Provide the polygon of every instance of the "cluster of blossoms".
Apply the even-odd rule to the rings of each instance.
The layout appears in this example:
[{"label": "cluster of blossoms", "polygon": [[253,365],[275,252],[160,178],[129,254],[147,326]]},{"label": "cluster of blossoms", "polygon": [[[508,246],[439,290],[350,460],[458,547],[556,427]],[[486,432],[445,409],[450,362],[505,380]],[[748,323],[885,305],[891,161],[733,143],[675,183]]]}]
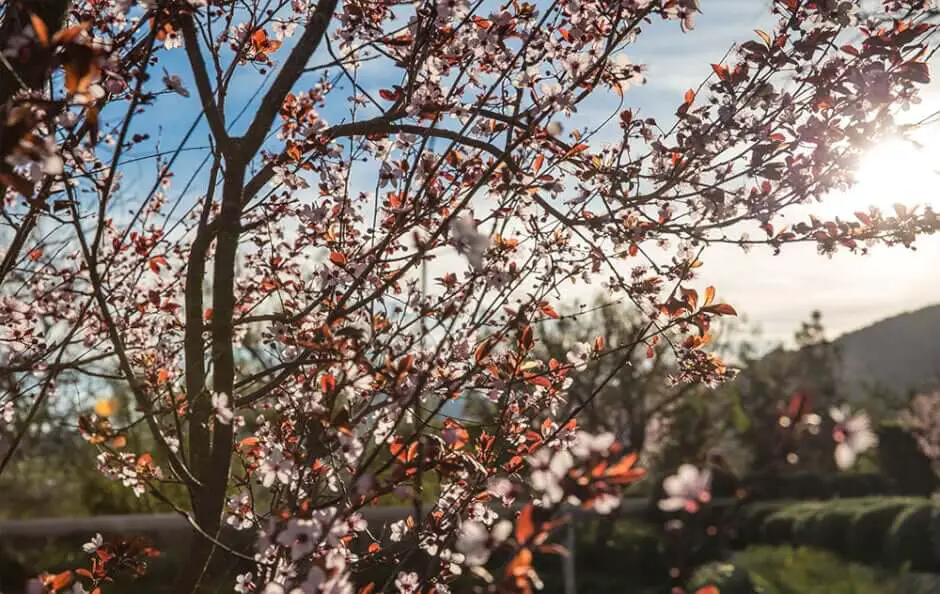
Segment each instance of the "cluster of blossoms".
[{"label": "cluster of blossoms", "polygon": [[867,451],[877,444],[877,435],[871,430],[871,422],[868,414],[863,411],[853,414],[851,407],[845,404],[839,407],[832,407],[829,414],[835,425],[833,429],[833,438],[836,444],[834,456],[837,464],[841,469],[849,469],[854,465],[858,455]]},{"label": "cluster of blossoms", "polygon": [[912,399],[908,410],[903,413],[901,420],[904,425],[915,437],[922,452],[932,460],[940,460],[940,391],[927,394],[919,394]]},{"label": "cluster of blossoms", "polygon": [[125,452],[119,453],[101,452],[97,457],[98,469],[109,479],[120,482],[123,486],[131,489],[135,496],[139,497],[147,491],[147,481],[163,479],[163,474],[160,468],[153,463],[152,456],[146,454],[139,456]]}]

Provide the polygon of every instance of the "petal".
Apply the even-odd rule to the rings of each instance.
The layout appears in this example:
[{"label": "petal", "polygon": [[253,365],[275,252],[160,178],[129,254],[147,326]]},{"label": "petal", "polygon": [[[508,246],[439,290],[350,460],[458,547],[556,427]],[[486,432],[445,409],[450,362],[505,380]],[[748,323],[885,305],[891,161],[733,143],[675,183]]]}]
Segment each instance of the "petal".
[{"label": "petal", "polygon": [[831,407],[829,410],[830,417],[837,423],[843,423],[847,416],[846,406],[844,405],[841,407]]},{"label": "petal", "polygon": [[663,482],[663,487],[666,494],[672,496],[678,495],[683,490],[681,480],[678,475],[670,475]]},{"label": "petal", "polygon": [[684,486],[685,485],[694,485],[699,479],[699,472],[697,468],[690,464],[684,464],[678,468],[677,475]]},{"label": "petal", "polygon": [[673,498],[664,499],[659,501],[658,504],[659,509],[669,512],[678,511],[685,508],[686,504],[686,500],[685,499],[673,497]]},{"label": "petal", "polygon": [[840,443],[835,450],[835,460],[839,469],[846,470],[852,467],[856,459],[856,451],[846,443]]}]

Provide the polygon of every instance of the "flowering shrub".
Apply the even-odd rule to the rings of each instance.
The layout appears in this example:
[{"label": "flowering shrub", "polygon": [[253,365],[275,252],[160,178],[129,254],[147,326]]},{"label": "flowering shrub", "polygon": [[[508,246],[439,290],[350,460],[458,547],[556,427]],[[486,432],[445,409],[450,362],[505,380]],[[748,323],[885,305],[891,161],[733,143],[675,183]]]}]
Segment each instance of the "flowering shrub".
[{"label": "flowering shrub", "polygon": [[[295,0],[278,2],[202,0],[58,0],[33,13],[35,2],[6,2],[0,46],[5,62],[0,137],[3,257],[0,263],[0,417],[11,444],[0,460],[2,473],[40,407],[71,385],[86,394],[104,378],[132,396],[133,420],[117,424],[105,402],[76,421],[107,477],[171,506],[193,525],[192,547],[174,592],[197,592],[215,555],[232,556],[254,567],[232,580],[240,592],[447,592],[461,575],[492,591],[530,592],[541,583],[532,566],[533,551],[559,550],[548,541],[565,503],[605,513],[617,507],[622,487],[644,474],[612,436],[579,433],[576,418],[594,394],[558,415],[573,378],[603,356],[622,364],[667,342],[679,363],[670,381],[716,385],[734,374],[707,346],[711,322],[737,311],[695,280],[707,245],[730,242],[745,248],[812,241],[823,255],[842,249],[863,252],[878,243],[907,245],[938,226],[932,209],[860,210],[855,221],[807,219],[776,227],[776,216],[852,184],[854,160],[871,144],[901,129],[894,112],[916,101],[936,40],[924,1],[892,0],[864,19],[853,2],[774,1],[778,22],[708,70],[702,86],[677,96],[674,122],[656,122],[627,107],[631,87],[645,81],[645,69],[626,56],[643,23],[658,18],[690,31],[699,5],[693,0],[559,0],[547,3],[446,0]],[[590,284],[637,305],[650,320],[630,343],[608,347],[603,337],[571,346],[564,360],[536,355],[541,326],[555,320],[563,286]],[[414,512],[388,546],[359,513],[391,494],[413,501]],[[496,412],[490,424],[457,416],[456,402],[479,400]],[[395,569],[386,584],[356,583],[357,569],[372,563]],[[608,97],[612,117],[581,121],[587,97]],[[254,551],[235,550],[221,529],[224,524],[255,536]],[[420,491],[428,474],[440,482],[439,498],[427,506]],[[504,567],[484,567],[490,552],[502,547],[510,556]],[[130,433],[146,435],[148,446],[127,452]],[[187,159],[195,135],[205,161]],[[66,587],[71,577],[52,576],[48,589]],[[240,88],[256,93],[235,110]],[[92,568],[90,587],[107,589]],[[131,171],[153,164],[143,181]],[[163,129],[168,112],[179,129]],[[166,494],[181,486],[183,500]]]}]

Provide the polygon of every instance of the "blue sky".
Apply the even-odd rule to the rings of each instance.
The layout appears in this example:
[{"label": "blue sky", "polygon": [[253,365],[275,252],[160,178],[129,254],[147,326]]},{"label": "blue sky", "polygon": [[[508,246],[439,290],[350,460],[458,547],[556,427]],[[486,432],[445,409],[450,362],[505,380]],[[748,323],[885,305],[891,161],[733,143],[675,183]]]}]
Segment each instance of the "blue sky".
[{"label": "blue sky", "polygon": [[[769,250],[757,249],[746,255],[736,248],[714,247],[705,252],[698,284],[718,286],[718,294],[752,322],[760,324],[767,342],[788,341],[797,325],[814,309],[823,310],[825,322],[832,336],[864,326],[885,317],[940,302],[940,284],[936,272],[940,254],[940,237],[919,242],[917,252],[898,248],[877,248],[867,257],[838,254],[832,259],[818,256],[813,246],[790,246],[774,257]],[[648,84],[628,90],[625,101],[634,111],[669,123],[685,89],[696,86],[710,71],[709,63],[719,61],[734,42],[755,38],[754,28],[769,30],[774,21],[768,10],[770,0],[705,0],[694,31],[683,34],[675,22],[655,22],[646,26],[637,43],[626,52],[631,61],[648,65]],[[912,203],[939,202],[933,195],[937,180],[927,163],[940,163],[940,145],[932,145],[933,129],[921,133],[927,155],[907,154],[904,146],[889,146],[867,163],[860,187],[852,195],[838,196],[810,211],[847,216],[870,203],[885,205],[898,201]],[[195,97],[162,96],[148,116],[137,121],[153,135],[160,133],[164,147],[175,147],[199,111]],[[262,75],[239,76],[226,110],[230,119],[246,105],[262,83]],[[185,152],[178,164],[171,199],[183,188],[187,176],[195,172],[204,155],[203,151]],[[160,52],[161,65],[180,76],[195,95],[183,51]],[[152,162],[144,162],[129,168],[125,188],[140,183],[149,187],[154,171]],[[594,110],[606,116],[610,111],[611,96],[597,96],[581,106],[578,117],[589,122]],[[382,69],[365,67],[366,87],[375,88],[392,85],[398,80],[387,80]],[[935,85],[926,92],[920,112],[927,112],[940,105],[940,93]],[[347,108],[340,91],[338,110],[327,109],[322,113],[329,122],[339,121]],[[190,147],[206,146],[207,131],[203,122],[189,142]],[[908,181],[899,189],[886,182],[901,170]],[[240,132],[253,113],[250,102],[244,117],[233,129]],[[205,189],[197,183],[191,193],[199,194]],[[575,296],[588,300],[590,294],[582,293]],[[900,192],[903,196],[888,196]]]}]

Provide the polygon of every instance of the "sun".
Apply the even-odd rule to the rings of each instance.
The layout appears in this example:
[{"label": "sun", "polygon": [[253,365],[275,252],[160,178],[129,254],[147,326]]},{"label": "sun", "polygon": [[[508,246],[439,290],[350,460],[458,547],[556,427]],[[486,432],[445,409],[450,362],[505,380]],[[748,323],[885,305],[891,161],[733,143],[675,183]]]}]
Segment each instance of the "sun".
[{"label": "sun", "polygon": [[859,210],[866,211],[873,206],[888,214],[894,214],[894,205],[899,203],[909,208],[930,205],[936,208],[940,202],[938,198],[938,186],[940,182],[940,151],[935,144],[892,138],[875,145],[860,159],[856,171],[856,185],[833,202],[838,204],[839,214],[846,214],[845,209],[854,212]]}]

